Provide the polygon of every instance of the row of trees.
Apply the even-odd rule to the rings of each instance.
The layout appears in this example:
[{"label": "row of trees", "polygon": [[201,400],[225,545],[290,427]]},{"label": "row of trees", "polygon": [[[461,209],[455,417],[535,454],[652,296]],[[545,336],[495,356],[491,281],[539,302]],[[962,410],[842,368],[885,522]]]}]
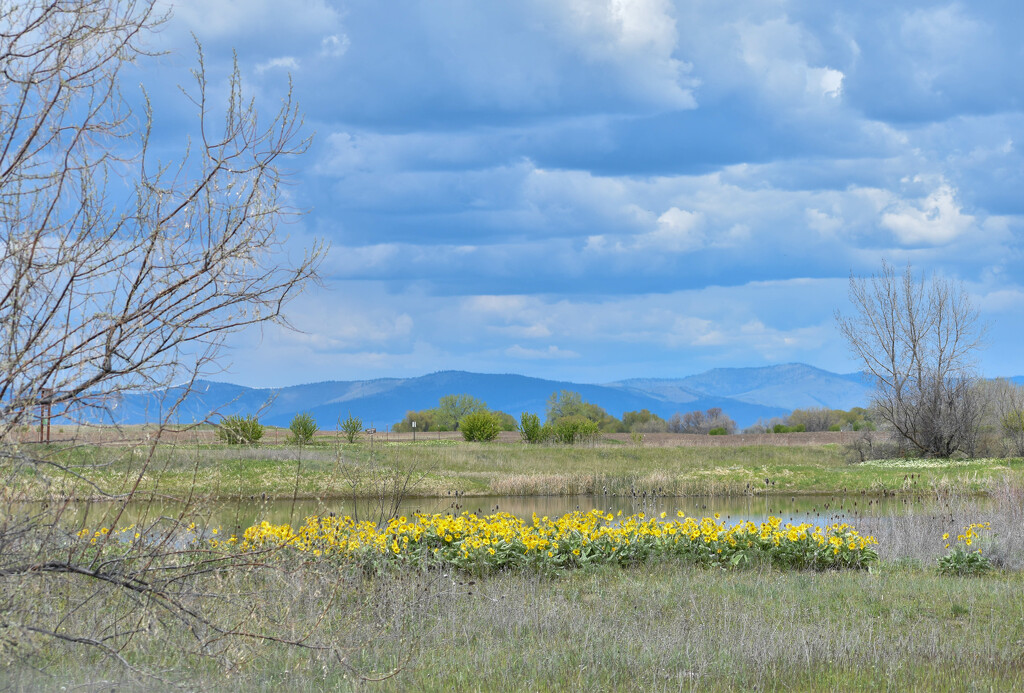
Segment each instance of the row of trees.
[{"label": "row of trees", "polygon": [[[677,412],[666,420],[647,409],[625,412],[621,420],[608,413],[602,406],[584,400],[579,392],[563,390],[552,394],[548,400],[543,425],[537,416],[537,424],[552,427],[565,420],[573,420],[593,424],[576,427],[597,433],[643,433],[666,432],[694,434],[734,434],[738,425],[720,408],[714,407],[704,411]],[[485,402],[467,394],[453,394],[442,397],[436,407],[415,411],[408,411],[402,421],[392,425],[392,431],[408,433],[414,430],[421,432],[462,430],[464,419],[471,414],[486,412],[494,417],[500,431],[523,431],[523,421],[518,422],[506,412],[489,410]]]},{"label": "row of trees", "polygon": [[[506,412],[489,410],[485,402],[466,394],[455,394],[442,397],[436,407],[415,411],[408,411],[402,421],[393,425],[391,430],[398,432],[461,431],[465,432],[467,422],[472,422],[475,432],[489,418],[494,421],[489,427],[499,431],[519,431],[528,442],[547,440],[575,442],[603,433],[631,433],[670,432],[700,434],[731,434],[736,432],[736,423],[719,408],[675,414],[666,420],[646,409],[626,412],[620,421],[598,405],[584,400],[579,392],[563,390],[552,394],[547,403],[545,418],[543,422],[537,414],[527,412],[517,421]],[[479,439],[475,433],[469,433],[467,439]]]},{"label": "row of trees", "polygon": [[877,427],[871,410],[859,407],[855,407],[849,410],[832,409],[821,407],[817,408],[796,409],[787,416],[773,418],[766,422],[761,421],[745,429],[743,433],[776,433],[873,430]]},{"label": "row of trees", "polygon": [[412,432],[416,423],[415,430],[420,432],[435,431],[460,431],[465,418],[472,414],[487,413],[494,417],[500,430],[515,431],[517,426],[515,418],[505,412],[489,410],[486,403],[468,394],[453,394],[441,397],[436,407],[415,411],[408,411],[403,420],[391,426],[394,432]]}]

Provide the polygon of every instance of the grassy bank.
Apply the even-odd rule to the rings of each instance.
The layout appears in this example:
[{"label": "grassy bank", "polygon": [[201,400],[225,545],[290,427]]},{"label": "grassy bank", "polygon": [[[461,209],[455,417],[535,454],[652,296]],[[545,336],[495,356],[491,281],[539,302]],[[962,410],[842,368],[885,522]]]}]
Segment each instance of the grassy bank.
[{"label": "grassy bank", "polygon": [[[428,574],[373,579],[341,574],[327,563],[267,574],[241,573],[216,577],[216,588],[239,597],[224,600],[224,614],[252,631],[267,630],[283,635],[315,634],[309,641],[330,644],[326,650],[309,650],[250,640],[216,641],[200,655],[190,637],[158,620],[149,625],[154,637],[135,638],[122,654],[156,672],[163,680],[137,676],[86,647],[47,642],[27,664],[0,673],[5,688],[28,690],[105,682],[151,690],[183,682],[188,689],[307,690],[805,690],[1011,690],[1024,685],[1024,575],[1005,573],[971,579],[940,577],[926,567],[885,566],[877,573],[794,573],[765,569],[728,572],[683,568],[666,561],[623,569],[595,569],[552,580],[521,574],[504,574],[473,582],[456,576]],[[370,684],[359,677],[393,673],[391,678]],[[53,608],[40,596],[42,613]],[[71,621],[87,617],[74,612]]]},{"label": "grassy bank", "polygon": [[[807,446],[660,447],[614,443],[575,447],[529,446],[519,443],[475,443],[434,441],[316,446],[304,448],[276,447],[243,448],[212,445],[159,445],[152,452],[144,446],[133,448],[82,446],[56,451],[56,459],[108,489],[124,493],[138,484],[138,491],[176,498],[309,498],[330,499],[374,496],[385,486],[400,485],[409,495],[428,497],[454,494],[499,496],[601,494],[617,496],[654,493],[671,496],[707,496],[777,494],[887,494],[952,490],[984,494],[1000,479],[1024,480],[1024,460],[896,460],[849,464],[842,446],[831,444]],[[22,467],[14,477],[7,473],[6,491],[27,499],[64,496],[95,497],[96,489],[74,474]]]}]

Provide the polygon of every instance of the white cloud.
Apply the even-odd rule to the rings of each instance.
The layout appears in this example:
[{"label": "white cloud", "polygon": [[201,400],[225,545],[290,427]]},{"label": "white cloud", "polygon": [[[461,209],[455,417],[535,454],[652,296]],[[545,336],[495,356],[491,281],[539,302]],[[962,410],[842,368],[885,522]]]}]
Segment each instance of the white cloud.
[{"label": "white cloud", "polygon": [[821,95],[833,98],[837,98],[841,95],[844,76],[842,72],[827,67],[825,68],[814,68],[809,70],[808,88],[812,93],[817,92]]},{"label": "white cloud", "polygon": [[336,58],[343,56],[348,50],[351,42],[349,38],[346,34],[337,35],[336,33],[323,38],[321,43],[320,55],[327,57]]},{"label": "white cloud", "polygon": [[[623,80],[623,87],[640,97],[673,107],[687,109],[697,107],[692,89],[700,83],[689,75],[692,66],[676,57],[678,34],[672,4],[667,0],[611,0],[604,2],[589,0],[570,0],[564,27],[568,35],[574,37],[579,51],[590,60],[611,65]],[[552,8],[559,8],[559,3],[552,3]]]},{"label": "white cloud", "polygon": [[942,184],[926,198],[916,204],[900,203],[895,212],[888,212],[882,215],[881,225],[894,233],[898,241],[904,245],[942,245],[950,242],[967,231],[974,224],[975,218],[970,215],[963,214],[956,198],[956,191],[947,184]]},{"label": "white cloud", "polygon": [[544,349],[527,348],[516,344],[505,350],[505,354],[510,357],[520,359],[534,360],[541,359],[572,359],[579,358],[580,354],[574,351],[561,349],[555,345],[551,345]]},{"label": "white cloud", "polygon": [[386,269],[393,266],[400,258],[403,250],[410,250],[396,243],[386,243],[354,247],[337,245],[330,249],[326,262],[327,268],[331,273],[340,275],[357,274],[375,269]]},{"label": "white cloud", "polygon": [[638,236],[635,243],[635,248],[661,250],[665,252],[679,253],[694,250],[704,246],[704,236],[700,229],[702,214],[687,211],[676,207],[671,207],[658,218],[658,226],[656,230],[649,233]]},{"label": "white cloud", "polygon": [[298,59],[292,56],[283,56],[274,58],[256,65],[255,69],[258,75],[272,69],[283,69],[296,72],[299,68],[299,63]]},{"label": "white cloud", "polygon": [[986,313],[1011,313],[1014,318],[1024,307],[1024,290],[1016,286],[995,290],[985,294],[975,304]]},{"label": "white cloud", "polygon": [[842,228],[843,223],[842,219],[834,217],[817,209],[807,209],[805,212],[805,217],[808,227],[816,231],[823,236],[832,236]]},{"label": "white cloud", "polygon": [[790,21],[784,16],[757,24],[741,23],[738,28],[743,59],[746,65],[758,78],[757,88],[771,101],[795,102],[796,106],[809,106],[824,99],[835,102],[841,95],[845,76],[842,71],[826,66],[812,66],[812,54],[818,51],[817,40],[808,33],[804,27]]}]

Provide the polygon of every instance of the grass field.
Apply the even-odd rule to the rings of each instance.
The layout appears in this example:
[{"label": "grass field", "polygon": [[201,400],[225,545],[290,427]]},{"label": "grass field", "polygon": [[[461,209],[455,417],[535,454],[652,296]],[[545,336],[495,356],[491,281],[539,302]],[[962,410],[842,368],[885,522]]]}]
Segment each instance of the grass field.
[{"label": "grass field", "polygon": [[[726,571],[661,558],[623,567],[591,566],[552,576],[526,571],[497,572],[480,578],[446,569],[368,572],[344,561],[289,555],[188,572],[179,585],[182,607],[211,615],[220,626],[190,625],[120,589],[105,589],[90,580],[33,571],[3,582],[0,600],[44,628],[91,634],[116,633],[117,654],[131,663],[128,668],[93,646],[64,642],[18,628],[13,615],[0,625],[0,690],[37,690],[421,690],[1014,690],[1024,687],[1024,466],[1022,460],[896,460],[849,465],[840,445],[697,447],[613,443],[573,448],[424,440],[388,444],[318,445],[301,450],[276,445],[254,449],[192,444],[126,447],[64,447],[57,459],[117,492],[137,483],[142,495],[226,499],[249,496],[325,498],[394,493],[511,495],[537,493],[782,494],[819,493],[931,495],[918,511],[867,518],[858,529],[877,538],[880,561],[871,571],[796,572],[757,564]],[[997,569],[979,578],[939,576],[935,560],[944,553],[942,534],[975,521],[991,521],[993,540],[983,545]],[[94,490],[71,473],[31,473],[24,468],[5,475],[7,498],[89,497]]]},{"label": "grass field", "polygon": [[[314,691],[341,690],[748,690],[867,691],[1014,690],[1024,685],[1024,578],[1018,571],[970,579],[942,577],[921,566],[889,565],[874,573],[788,573],[764,568],[725,573],[656,562],[627,569],[597,569],[554,579],[507,573],[476,582],[445,574],[368,578],[343,574],[328,564],[259,575],[237,574],[222,577],[216,587],[236,595],[222,606],[248,628],[295,636],[309,633],[327,649],[311,650],[257,641],[214,642],[200,655],[189,635],[156,622],[149,638],[137,638],[123,653],[161,678],[137,676],[88,648],[50,643],[27,664],[0,674],[5,687],[16,690],[126,687],[147,690],[183,685],[189,690]],[[75,612],[70,620],[87,619],[87,613]],[[363,681],[392,673],[382,682]]]},{"label": "grass field", "polygon": [[[448,439],[393,443],[321,444],[301,449],[286,446],[249,448],[217,445],[158,445],[152,450],[142,445],[133,448],[84,446],[65,447],[56,458],[106,488],[122,494],[137,486],[137,492],[176,498],[234,499],[248,497],[326,499],[375,496],[383,483],[404,483],[407,496],[438,497],[454,494],[497,496],[603,494],[616,496],[645,493],[666,496],[728,496],[770,494],[872,494],[956,490],[983,494],[1004,477],[1024,481],[1024,459],[946,460],[892,460],[850,465],[842,445],[682,447],[635,445],[614,441],[591,446],[528,446],[521,443],[467,443]],[[77,498],[96,497],[95,488],[71,473],[51,473],[45,480],[31,467],[24,467],[4,490],[26,500],[69,496]]]}]

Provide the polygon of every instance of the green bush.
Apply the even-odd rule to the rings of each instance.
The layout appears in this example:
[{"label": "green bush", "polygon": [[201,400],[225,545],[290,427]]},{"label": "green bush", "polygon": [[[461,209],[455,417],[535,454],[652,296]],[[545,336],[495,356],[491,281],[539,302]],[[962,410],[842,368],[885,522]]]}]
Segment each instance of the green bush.
[{"label": "green bush", "polygon": [[289,426],[289,430],[291,431],[290,442],[300,445],[310,444],[318,430],[318,426],[310,413],[299,413],[294,416]]},{"label": "green bush", "polygon": [[531,444],[537,444],[543,442],[548,437],[549,430],[543,427],[541,423],[538,415],[527,412],[523,412],[520,418],[520,423],[518,429],[524,442]]},{"label": "green bush", "polygon": [[709,435],[715,436],[720,435],[728,435],[728,430],[724,427],[716,427],[709,430]]},{"label": "green bush", "polygon": [[218,431],[218,437],[230,445],[244,444],[249,445],[257,445],[264,433],[264,428],[255,416],[249,415],[243,417],[238,414],[222,419]]},{"label": "green bush", "polygon": [[782,424],[776,424],[772,430],[775,433],[786,433],[805,432],[807,427],[803,424],[799,424],[794,426],[789,426]]},{"label": "green bush", "polygon": [[596,437],[600,430],[597,422],[580,416],[567,416],[556,421],[552,427],[552,435],[557,442],[564,444],[576,444]]},{"label": "green bush", "polygon": [[462,433],[465,440],[483,442],[492,441],[497,438],[501,430],[500,418],[494,413],[487,411],[477,411],[466,415],[459,421],[459,429]]},{"label": "green bush", "polygon": [[340,423],[340,429],[349,443],[355,443],[358,436],[362,431],[363,427],[361,418],[352,416],[350,411],[348,417]]}]

